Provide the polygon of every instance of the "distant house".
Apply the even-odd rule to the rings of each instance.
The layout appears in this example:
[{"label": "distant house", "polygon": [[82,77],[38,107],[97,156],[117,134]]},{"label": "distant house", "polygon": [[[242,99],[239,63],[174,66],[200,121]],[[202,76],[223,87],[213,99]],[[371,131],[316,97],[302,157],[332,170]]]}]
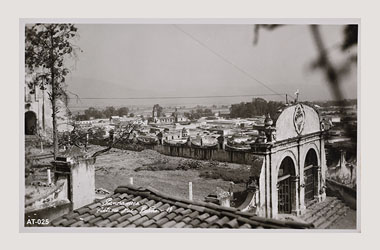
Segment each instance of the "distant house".
[{"label": "distant house", "polygon": [[112,124],[116,124],[120,123],[121,118],[118,116],[111,116],[110,119],[110,123]]},{"label": "distant house", "polygon": [[225,110],[223,111],[219,111],[218,116],[224,118],[230,118],[230,111],[229,110]]}]

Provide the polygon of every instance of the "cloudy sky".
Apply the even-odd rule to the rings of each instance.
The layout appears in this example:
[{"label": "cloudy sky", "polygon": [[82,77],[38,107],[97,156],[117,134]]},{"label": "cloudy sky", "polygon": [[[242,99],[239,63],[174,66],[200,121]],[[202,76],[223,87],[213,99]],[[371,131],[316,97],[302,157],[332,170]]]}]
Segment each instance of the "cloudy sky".
[{"label": "cloudy sky", "polygon": [[[317,55],[316,48],[309,27],[305,25],[296,25],[284,26],[272,31],[260,30],[258,44],[254,45],[254,25],[184,24],[179,25],[161,24],[78,24],[79,38],[76,42],[83,51],[79,54],[67,83],[70,91],[77,94],[82,98],[196,97],[203,96],[260,95],[279,93],[293,94],[299,88],[301,100],[326,100],[332,98],[323,73],[317,70],[311,70],[310,66]],[[74,98],[69,106],[76,107],[115,105],[134,105],[159,103],[164,105],[179,104],[187,104],[234,103],[242,101],[249,101],[252,97],[222,97],[224,98],[154,99],[126,99],[122,100],[108,99],[83,99],[79,103]],[[343,26],[335,25],[322,25],[320,29],[331,60],[337,65],[344,62],[350,52],[344,54],[338,49],[343,37]],[[351,73],[344,78],[343,89],[346,98],[356,98],[357,93],[356,68],[352,68]],[[275,100],[284,100],[283,96],[272,95],[264,98]]]}]

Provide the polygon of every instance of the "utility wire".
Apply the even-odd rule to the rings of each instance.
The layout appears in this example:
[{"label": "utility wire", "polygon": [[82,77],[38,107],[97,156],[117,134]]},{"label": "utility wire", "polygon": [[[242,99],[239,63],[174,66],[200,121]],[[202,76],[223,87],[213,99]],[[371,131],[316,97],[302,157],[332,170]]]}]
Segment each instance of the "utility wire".
[{"label": "utility wire", "polygon": [[[231,65],[236,69],[248,77],[261,85],[270,91],[277,95],[279,95],[283,96],[285,94],[281,94],[276,91],[263,82],[259,80],[237,65],[219,53],[209,47],[204,43],[195,37],[191,34],[187,32],[175,24],[172,25],[178,30],[186,35],[206,49],[211,52],[219,58],[223,60],[225,62]],[[289,95],[287,96],[289,96],[294,99],[295,99],[293,96]]]},{"label": "utility wire", "polygon": [[276,96],[280,95],[281,96],[285,96],[286,94],[285,93],[281,94],[277,93],[275,94],[262,94],[254,95],[256,94],[248,95],[250,94],[244,95],[220,95],[200,96],[173,96],[153,97],[82,97],[79,99],[86,100],[99,100],[97,99],[106,100],[115,100],[120,99],[118,100],[123,100],[130,99],[128,100],[148,99],[192,99],[213,98],[217,98],[238,97],[250,97],[271,96]]}]

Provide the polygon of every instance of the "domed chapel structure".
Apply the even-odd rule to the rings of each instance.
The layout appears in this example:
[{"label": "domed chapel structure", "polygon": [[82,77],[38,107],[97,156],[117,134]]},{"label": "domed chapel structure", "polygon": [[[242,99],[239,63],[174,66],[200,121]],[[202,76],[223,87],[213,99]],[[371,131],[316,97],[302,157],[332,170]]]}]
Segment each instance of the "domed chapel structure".
[{"label": "domed chapel structure", "polygon": [[316,200],[320,202],[326,198],[325,185],[326,161],[324,139],[323,140],[324,131],[319,114],[313,107],[300,103],[296,103],[284,107],[277,117],[272,119],[268,114],[265,120],[265,124],[256,142],[251,144],[251,151],[253,155],[253,159],[251,170],[250,180],[247,187],[250,194],[240,208],[244,210],[256,210],[257,215],[272,218],[277,218],[279,214],[287,214],[300,215],[305,213],[309,203]]}]

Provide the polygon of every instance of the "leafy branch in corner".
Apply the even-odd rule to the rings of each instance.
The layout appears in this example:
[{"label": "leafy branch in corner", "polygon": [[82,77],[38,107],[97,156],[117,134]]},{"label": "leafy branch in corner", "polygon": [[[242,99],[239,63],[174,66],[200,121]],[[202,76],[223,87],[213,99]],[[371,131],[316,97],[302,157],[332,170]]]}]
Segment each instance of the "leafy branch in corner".
[{"label": "leafy branch in corner", "polygon": [[115,131],[114,133],[110,133],[109,144],[107,148],[98,151],[93,154],[92,157],[96,157],[109,151],[116,145],[119,143],[127,142],[134,131],[135,131],[139,128],[141,124],[137,122],[133,122],[126,125],[122,126]]}]

